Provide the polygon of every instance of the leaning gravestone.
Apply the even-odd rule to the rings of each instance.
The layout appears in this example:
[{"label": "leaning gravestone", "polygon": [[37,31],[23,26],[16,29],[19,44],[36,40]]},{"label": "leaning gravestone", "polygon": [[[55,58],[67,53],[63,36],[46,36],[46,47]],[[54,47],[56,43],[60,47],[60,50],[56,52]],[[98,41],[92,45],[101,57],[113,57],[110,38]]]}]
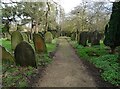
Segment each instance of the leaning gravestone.
[{"label": "leaning gravestone", "polygon": [[20,42],[16,47],[14,53],[15,57],[15,61],[17,65],[24,66],[26,67],[27,66],[37,67],[35,58],[35,54],[33,49],[30,44],[24,41]]},{"label": "leaning gravestone", "polygon": [[100,45],[100,38],[101,40],[100,33],[98,31],[94,31],[91,36],[91,45]]},{"label": "leaning gravestone", "polygon": [[3,62],[8,63],[14,63],[14,58],[4,47],[0,46],[0,50],[2,55],[1,54],[2,57],[0,57],[1,58],[2,58],[2,63]]},{"label": "leaning gravestone", "polygon": [[87,46],[87,44],[88,32],[81,32],[79,36],[79,40],[78,43],[84,46]]},{"label": "leaning gravestone", "polygon": [[18,31],[16,31],[12,33],[11,40],[11,44],[12,50],[14,50],[18,44],[22,41],[23,41],[23,39],[22,34]]},{"label": "leaning gravestone", "polygon": [[34,33],[33,36],[33,40],[36,53],[38,53],[38,54],[47,52],[47,50],[45,42],[42,36],[39,34]]},{"label": "leaning gravestone", "polygon": [[48,43],[52,43],[53,37],[52,33],[50,32],[46,32],[45,35],[45,42]]}]

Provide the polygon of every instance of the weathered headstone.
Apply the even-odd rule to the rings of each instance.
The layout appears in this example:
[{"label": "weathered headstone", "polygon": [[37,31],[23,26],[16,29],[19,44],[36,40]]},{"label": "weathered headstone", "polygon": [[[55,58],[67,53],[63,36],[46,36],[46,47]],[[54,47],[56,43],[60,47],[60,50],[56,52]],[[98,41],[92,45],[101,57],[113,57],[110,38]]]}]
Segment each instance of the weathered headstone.
[{"label": "weathered headstone", "polygon": [[18,44],[22,41],[23,41],[23,39],[22,34],[18,31],[16,31],[12,33],[11,40],[11,44],[12,50],[14,50]]},{"label": "weathered headstone", "polygon": [[45,35],[45,42],[48,43],[52,43],[53,37],[52,33],[50,32],[46,32]]},{"label": "weathered headstone", "polygon": [[8,33],[6,33],[7,40],[11,40],[11,35]]},{"label": "weathered headstone", "polygon": [[91,43],[92,32],[88,32],[88,43]]},{"label": "weathered headstone", "polygon": [[79,36],[79,40],[78,43],[84,46],[87,46],[87,44],[88,32],[81,32]]},{"label": "weathered headstone", "polygon": [[50,32],[52,33],[53,37],[53,39],[57,37],[57,30],[51,30]]},{"label": "weathered headstone", "polygon": [[1,56],[3,57],[1,57],[0,58],[2,58],[2,62],[9,63],[14,63],[14,58],[5,48],[0,45],[0,50],[2,54],[3,55],[0,55]]},{"label": "weathered headstone", "polygon": [[100,34],[98,31],[94,31],[91,36],[91,45],[100,45],[100,37],[101,39]]},{"label": "weathered headstone", "polygon": [[61,31],[60,34],[60,36],[65,36],[66,35],[65,31]]},{"label": "weathered headstone", "polygon": [[47,52],[47,50],[45,42],[43,38],[40,34],[35,34],[34,32],[33,36],[33,40],[36,53],[40,54],[41,53]]},{"label": "weathered headstone", "polygon": [[15,57],[15,61],[17,65],[24,66],[26,67],[27,66],[37,67],[35,57],[35,53],[33,49],[30,44],[24,41],[20,42],[16,47],[14,53]]},{"label": "weathered headstone", "polygon": [[71,37],[71,32],[67,31],[66,30],[66,35],[64,36]]},{"label": "weathered headstone", "polygon": [[76,33],[72,33],[71,36],[71,40],[75,40],[76,36]]},{"label": "weathered headstone", "polygon": [[23,39],[23,40],[28,42],[29,40],[28,35],[26,33],[22,33]]}]

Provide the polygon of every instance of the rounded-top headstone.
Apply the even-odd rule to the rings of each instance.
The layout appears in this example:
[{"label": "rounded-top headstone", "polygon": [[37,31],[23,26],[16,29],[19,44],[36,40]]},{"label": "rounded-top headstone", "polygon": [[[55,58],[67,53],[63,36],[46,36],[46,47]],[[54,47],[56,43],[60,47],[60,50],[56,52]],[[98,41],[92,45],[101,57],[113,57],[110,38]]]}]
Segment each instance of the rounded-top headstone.
[{"label": "rounded-top headstone", "polygon": [[50,32],[46,32],[45,35],[45,42],[48,43],[52,43],[53,37],[52,33]]},{"label": "rounded-top headstone", "polygon": [[15,61],[17,65],[24,66],[28,66],[37,67],[35,57],[35,53],[33,49],[30,44],[24,41],[23,41],[17,45],[14,53],[15,55]]},{"label": "rounded-top headstone", "polygon": [[100,33],[98,31],[94,31],[92,34],[91,39],[91,45],[100,45],[100,41],[101,37],[100,39]]},{"label": "rounded-top headstone", "polygon": [[88,43],[91,43],[92,32],[90,32],[92,31],[88,32]]},{"label": "rounded-top headstone", "polygon": [[85,32],[81,32],[79,36],[79,40],[78,43],[84,46],[87,46],[87,44],[88,32],[84,31]]},{"label": "rounded-top headstone", "polygon": [[45,42],[42,36],[39,34],[34,33],[33,36],[33,40],[36,53],[38,53],[38,54],[47,52],[47,50]]},{"label": "rounded-top headstone", "polygon": [[71,36],[71,40],[75,40],[76,36],[76,33],[72,33]]},{"label": "rounded-top headstone", "polygon": [[12,33],[11,40],[11,44],[12,50],[14,50],[18,44],[22,41],[23,41],[23,39],[22,34],[18,31],[16,31]]},{"label": "rounded-top headstone", "polygon": [[24,32],[22,33],[23,39],[23,40],[28,42],[29,40],[28,35]]},{"label": "rounded-top headstone", "polygon": [[0,45],[0,49],[2,56],[1,54],[2,57],[0,57],[1,58],[2,58],[2,63],[3,62],[8,63],[14,63],[14,58],[5,48]]}]

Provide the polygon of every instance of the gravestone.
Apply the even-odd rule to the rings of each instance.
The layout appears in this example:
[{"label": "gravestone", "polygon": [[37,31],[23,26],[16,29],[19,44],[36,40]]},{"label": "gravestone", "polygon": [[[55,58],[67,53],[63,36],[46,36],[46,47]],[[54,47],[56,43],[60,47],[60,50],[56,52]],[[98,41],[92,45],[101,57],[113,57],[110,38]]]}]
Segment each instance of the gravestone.
[{"label": "gravestone", "polygon": [[11,40],[11,35],[8,33],[6,33],[7,40],[11,41],[9,40]]},{"label": "gravestone", "polygon": [[11,44],[12,50],[14,50],[18,44],[22,41],[23,41],[23,37],[21,33],[18,31],[16,31],[12,33],[11,40]]},{"label": "gravestone", "polygon": [[100,45],[100,38],[101,40],[100,33],[98,31],[94,31],[93,33],[92,31],[91,40],[91,45]]},{"label": "gravestone", "polygon": [[28,42],[29,40],[28,35],[26,33],[22,33],[23,39],[24,41]]},{"label": "gravestone", "polygon": [[3,57],[1,57],[0,58],[2,58],[2,62],[9,63],[14,63],[14,58],[5,48],[0,45],[0,50],[2,55],[0,55],[1,56]]},{"label": "gravestone", "polygon": [[37,67],[35,57],[35,53],[33,49],[30,44],[24,41],[20,42],[16,47],[14,53],[15,57],[15,61],[17,65],[24,66],[24,67],[28,66]]},{"label": "gravestone", "polygon": [[78,43],[84,46],[87,46],[87,44],[88,32],[81,32],[79,36],[79,40]]},{"label": "gravestone", "polygon": [[53,37],[52,33],[50,32],[46,32],[45,35],[45,42],[48,43],[52,43]]},{"label": "gravestone", "polygon": [[52,33],[53,37],[53,39],[57,37],[57,30],[51,30],[50,32]]},{"label": "gravestone", "polygon": [[76,36],[76,33],[72,33],[71,36],[71,40],[75,40]]},{"label": "gravestone", "polygon": [[88,43],[91,43],[92,32],[88,32]]},{"label": "gravestone", "polygon": [[45,42],[43,37],[39,34],[34,33],[33,36],[33,40],[36,53],[38,53],[38,54],[47,52],[47,50]]},{"label": "gravestone", "polygon": [[71,32],[67,31],[65,31],[65,35],[63,36],[71,37]]}]

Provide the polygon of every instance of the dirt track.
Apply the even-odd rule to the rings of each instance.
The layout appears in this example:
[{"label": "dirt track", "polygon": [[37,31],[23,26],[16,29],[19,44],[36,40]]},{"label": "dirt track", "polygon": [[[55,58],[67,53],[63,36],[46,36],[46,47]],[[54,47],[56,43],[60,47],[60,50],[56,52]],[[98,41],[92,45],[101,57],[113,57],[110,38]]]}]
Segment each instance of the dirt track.
[{"label": "dirt track", "polygon": [[95,87],[97,86],[92,76],[88,74],[87,70],[86,69],[86,68],[77,55],[76,55],[74,50],[67,41],[66,39],[62,38],[60,38],[58,42],[59,42],[59,44],[57,52],[55,54],[53,62],[47,67],[43,77],[40,79],[39,79],[38,83],[35,84],[36,87]]}]

